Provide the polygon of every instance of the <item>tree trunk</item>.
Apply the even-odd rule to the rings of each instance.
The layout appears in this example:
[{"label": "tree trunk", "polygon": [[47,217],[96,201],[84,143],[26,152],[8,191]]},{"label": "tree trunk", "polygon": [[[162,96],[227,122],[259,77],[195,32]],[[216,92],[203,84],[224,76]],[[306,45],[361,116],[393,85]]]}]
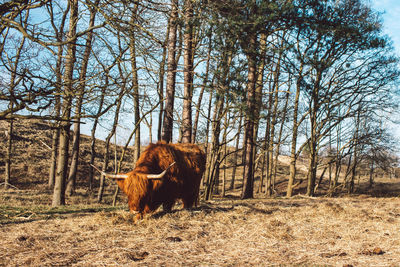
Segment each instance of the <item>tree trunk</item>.
[{"label": "tree trunk", "polygon": [[[65,204],[65,184],[67,176],[68,159],[69,151],[70,122],[71,114],[72,96],[74,95],[73,84],[73,76],[74,64],[76,60],[76,43],[74,41],[67,44],[67,53],[65,67],[64,82],[65,86],[62,107],[62,116],[63,120],[60,124],[61,129],[60,130],[59,149],[56,176],[52,204],[53,207]],[[70,17],[68,37],[70,39],[76,36],[76,32],[78,17],[78,0],[70,0]]]},{"label": "tree trunk", "polygon": [[[110,132],[106,138],[105,143],[103,166],[102,171],[106,173],[109,160],[109,151],[110,141],[112,137],[115,133],[118,125],[119,115],[122,104],[122,97],[123,99],[125,89],[126,89],[124,85],[123,85],[117,100],[117,104],[115,112],[114,119],[111,131]],[[104,190],[104,185],[105,177],[101,174],[100,180],[100,184],[98,192],[97,200],[99,203],[102,201]],[[117,170],[117,166],[115,166],[115,173]]]},{"label": "tree trunk", "polygon": [[[298,126],[298,111],[300,94],[301,82],[302,77],[301,74],[297,81],[296,86],[296,93],[294,103],[293,117],[292,136],[291,144],[290,157],[290,169],[289,180],[288,182],[286,196],[288,197],[292,197],[293,191],[293,185],[295,180],[296,174],[297,148]],[[300,74],[302,73],[302,67],[301,65]]]},{"label": "tree trunk", "polygon": [[[308,169],[307,182],[308,180],[307,187],[307,193],[305,193],[309,196],[314,196],[315,190],[316,175],[317,167],[317,157],[316,150],[315,148],[311,148],[310,155],[309,161],[310,159],[310,161]],[[314,147],[314,145],[310,145],[310,146]]]},{"label": "tree trunk", "polygon": [[76,178],[78,169],[79,159],[80,134],[80,118],[82,103],[82,95],[79,95],[77,101],[75,113],[78,117],[78,119],[77,117],[78,122],[74,122],[74,129],[72,147],[72,152],[70,168],[68,178],[67,180],[66,193],[68,196],[72,196],[74,194],[75,190],[76,182]]},{"label": "tree trunk", "polygon": [[[59,148],[58,152],[56,174],[54,188],[52,203],[52,207],[63,205],[65,205],[65,183],[67,175],[68,159],[69,140],[70,136],[69,131],[70,133],[70,124],[63,122],[61,125],[59,143]],[[63,111],[65,111],[69,115],[70,111],[66,106],[70,106],[71,101],[64,99],[63,107]]]},{"label": "tree trunk", "polygon": [[[262,105],[262,101],[263,99],[262,95],[264,87],[264,71],[265,67],[266,49],[267,48],[266,43],[267,36],[264,32],[260,36],[260,53],[261,57],[258,63],[257,70],[257,79],[255,87],[255,108],[256,109],[252,110],[254,118],[254,127],[253,138],[254,142],[257,142],[260,118],[260,114]],[[256,159],[257,149],[253,149],[253,159]],[[257,167],[256,165],[255,170],[256,172]],[[262,177],[260,181],[262,184]]]},{"label": "tree trunk", "polygon": [[314,194],[316,178],[316,174],[318,162],[317,157],[318,159],[318,129],[317,116],[319,108],[320,94],[319,96],[320,83],[322,75],[321,71],[317,70],[316,79],[314,83],[310,105],[310,124],[311,132],[309,145],[310,151],[310,163],[308,172],[307,195],[312,197]]},{"label": "tree trunk", "polygon": [[[60,136],[60,127],[59,122],[54,122],[53,125],[52,143],[50,163],[49,175],[48,186],[50,190],[54,188],[56,172],[58,149],[59,142]],[[62,84],[62,70],[63,56],[64,46],[58,46],[57,59],[55,70],[56,80],[56,90],[57,94],[55,96],[55,102],[54,107],[55,117],[60,117],[61,111],[61,104]],[[60,29],[57,35],[57,41],[61,42],[63,39],[65,21],[67,17],[67,10],[60,24]]]},{"label": "tree trunk", "polygon": [[271,136],[271,135],[272,113],[274,92],[273,80],[271,77],[269,84],[268,99],[267,116],[266,129],[264,143],[265,158],[264,162],[266,171],[265,180],[266,180],[265,185],[265,193],[268,197],[272,194],[271,189],[271,178],[269,175],[270,163],[272,160],[270,151],[271,143],[272,143]]},{"label": "tree trunk", "polygon": [[[273,72],[273,87],[272,85],[273,91],[273,106],[272,113],[270,117],[271,121],[270,126],[268,142],[268,157],[267,180],[266,193],[267,197],[271,196],[274,189],[273,176],[273,171],[277,162],[274,161],[274,150],[276,149],[274,144],[275,136],[275,127],[277,123],[278,109],[279,99],[280,73],[281,66],[282,50],[280,50],[275,68]],[[270,103],[271,105],[271,100]]]},{"label": "tree trunk", "polygon": [[[12,149],[13,131],[13,127],[14,121],[11,119],[9,122],[7,134],[7,150],[5,159],[5,177],[4,188],[7,189],[9,187],[11,179],[11,169]],[[13,105],[11,101],[10,105],[12,109],[12,107]]]},{"label": "tree trunk", "polygon": [[[207,176],[205,176],[207,180],[206,184],[207,186],[205,196],[206,200],[210,199],[213,192],[217,194],[218,186],[219,175],[220,153],[220,142],[219,142],[221,127],[221,122],[223,118],[225,95],[228,89],[229,82],[228,78],[229,70],[232,60],[232,50],[226,50],[221,57],[222,61],[218,67],[221,70],[216,75],[217,84],[215,86],[216,90],[215,105],[214,113],[212,121],[212,141],[209,158],[210,159],[207,170],[208,168]],[[211,98],[210,100],[209,113],[211,109]]]},{"label": "tree trunk", "polygon": [[173,123],[173,115],[175,92],[175,86],[177,65],[175,56],[176,56],[177,29],[178,23],[178,0],[171,0],[171,13],[169,22],[170,26],[168,41],[168,48],[167,71],[166,99],[163,121],[162,135],[161,139],[168,143],[172,141]]},{"label": "tree trunk", "polygon": [[289,100],[289,92],[286,93],[285,104],[283,110],[283,114],[282,116],[281,123],[279,131],[277,143],[275,151],[275,162],[273,174],[273,190],[275,190],[275,186],[277,175],[277,171],[278,163],[280,152],[280,148],[282,140],[283,130],[285,123],[287,113],[287,109]]},{"label": "tree trunk", "polygon": [[[212,107],[213,91],[211,91],[209,95],[208,109],[207,114],[206,130],[205,137],[205,151],[206,155],[209,155],[206,158],[206,168],[205,172],[203,176],[203,185],[207,185],[208,187],[208,179],[210,171],[210,167],[211,157],[209,154],[210,149],[209,148],[209,135],[210,129],[211,113]],[[214,84],[213,81],[212,84]]]},{"label": "tree trunk", "polygon": [[193,5],[192,0],[185,0],[184,14],[185,18],[185,22],[184,43],[185,47],[184,52],[184,93],[183,102],[182,123],[181,127],[182,137],[182,143],[190,143],[192,139],[192,108],[193,86],[193,46]]},{"label": "tree trunk", "polygon": [[164,108],[164,84],[165,68],[165,64],[167,52],[167,47],[166,45],[168,42],[170,28],[170,24],[168,24],[166,39],[163,46],[162,59],[160,65],[159,77],[158,90],[160,109],[158,119],[158,124],[157,139],[159,142],[162,138],[161,136],[162,130],[162,123]]},{"label": "tree trunk", "polygon": [[108,74],[106,71],[105,78],[106,76],[106,81],[104,86],[102,87],[98,107],[96,114],[91,131],[91,135],[90,154],[90,158],[89,163],[90,161],[89,174],[88,183],[89,191],[93,191],[93,182],[94,170],[92,166],[93,165],[94,165],[95,156],[96,152],[95,153],[96,138],[95,136],[97,128],[100,115],[103,107],[106,90],[108,83]]},{"label": "tree trunk", "polygon": [[207,57],[206,67],[202,86],[199,95],[196,107],[195,120],[194,118],[193,128],[192,139],[192,143],[196,143],[197,141],[196,137],[197,137],[198,128],[198,124],[201,107],[203,97],[205,89],[207,85],[209,73],[210,63],[211,59],[212,43],[212,31],[210,31],[210,33],[208,37],[209,39],[209,43]]},{"label": "tree trunk", "polygon": [[[130,48],[131,63],[132,73],[132,87],[133,91],[134,113],[134,123],[136,127],[135,136],[134,152],[133,163],[134,167],[140,155],[140,127],[139,123],[140,117],[140,111],[139,86],[137,69],[136,58],[136,37],[133,29],[131,32],[129,48]],[[131,19],[133,25],[137,15],[138,8],[138,4],[135,5]]]},{"label": "tree trunk", "polygon": [[[262,156],[261,171],[261,175],[259,187],[257,190],[257,192],[261,193],[263,192],[265,175],[265,168],[267,164],[268,160],[267,158],[268,156],[267,150],[268,146],[269,130],[269,123],[267,123],[267,126],[264,137],[264,140],[262,144],[261,153],[263,154]],[[267,185],[264,187],[267,188]]]},{"label": "tree trunk", "polygon": [[[50,160],[50,167],[49,172],[48,187],[49,189],[53,189],[55,181],[56,169],[57,158],[59,139],[60,133],[60,129],[57,123],[52,124],[57,127],[54,130],[53,128],[52,139],[51,153]],[[58,108],[56,109],[60,110],[60,104],[58,104]],[[58,110],[58,117],[60,112]],[[59,103],[59,99],[58,97],[58,101]]]},{"label": "tree trunk", "polygon": [[256,52],[257,34],[251,34],[248,41],[249,43],[249,51],[247,52],[248,66],[248,80],[246,92],[246,108],[245,125],[244,152],[245,156],[244,165],[244,173],[243,180],[244,183],[242,195],[242,199],[253,198],[254,176],[254,153],[255,145],[254,141],[255,120],[254,116],[251,112],[255,109],[256,103],[256,92],[257,70],[257,61]]},{"label": "tree trunk", "polygon": [[222,137],[223,147],[223,174],[222,187],[222,191],[221,193],[222,197],[225,197],[226,184],[227,170],[228,165],[227,160],[227,142],[228,128],[230,124],[230,112],[226,112],[225,116],[225,120],[223,133]]},{"label": "tree trunk", "polygon": [[221,122],[224,104],[224,95],[217,94],[213,118],[212,123],[212,136],[210,153],[209,169],[207,180],[207,185],[205,197],[206,201],[210,199],[213,192],[218,193],[219,168],[220,158],[220,142],[219,142],[221,127]]},{"label": "tree trunk", "polygon": [[[5,160],[5,176],[4,189],[8,189],[11,179],[11,168],[13,144],[13,133],[14,121],[11,119],[9,122],[7,134],[7,148]],[[16,54],[14,60],[14,64],[11,63],[12,66],[10,66],[12,70],[10,80],[9,89],[10,95],[13,95],[16,84],[16,79],[17,71],[21,55],[21,52],[24,46],[26,38],[23,37],[19,46]],[[14,104],[13,99],[10,99],[9,104],[9,109],[13,111]],[[25,23],[28,21],[29,12],[28,11],[23,22]]]},{"label": "tree trunk", "polygon": [[[75,191],[76,183],[79,161],[80,137],[80,128],[81,112],[86,85],[86,77],[88,65],[92,47],[93,32],[91,30],[87,35],[84,53],[82,58],[80,75],[79,80],[79,86],[75,114],[76,118],[76,122],[74,122],[74,131],[72,149],[72,157],[68,180],[66,188],[66,192],[69,196],[73,195]],[[95,0],[94,7],[90,9],[90,16],[88,28],[93,27],[95,23],[95,19],[97,11],[97,5],[99,4],[99,0]]]},{"label": "tree trunk", "polygon": [[369,187],[370,189],[373,187],[374,181],[374,177],[373,179],[375,169],[374,162],[371,162],[370,166],[369,179]]},{"label": "tree trunk", "polygon": [[242,115],[240,114],[239,122],[238,127],[238,131],[236,139],[235,150],[235,152],[233,156],[233,167],[231,181],[229,188],[229,190],[233,190],[235,187],[235,179],[237,167],[237,162],[239,145],[240,141],[240,136],[242,124]]},{"label": "tree trunk", "polygon": [[355,180],[357,167],[358,159],[358,149],[360,140],[359,139],[360,118],[361,112],[361,107],[359,107],[357,113],[355,128],[354,139],[355,145],[354,143],[353,159],[354,157],[350,182],[348,187],[348,191],[349,193],[353,193],[354,191]]}]

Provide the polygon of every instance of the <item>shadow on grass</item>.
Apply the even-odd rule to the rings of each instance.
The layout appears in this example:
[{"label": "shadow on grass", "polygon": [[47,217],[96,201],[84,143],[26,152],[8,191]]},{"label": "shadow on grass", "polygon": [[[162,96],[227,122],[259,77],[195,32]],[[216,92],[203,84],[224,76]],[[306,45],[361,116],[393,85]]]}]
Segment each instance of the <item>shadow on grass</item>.
[{"label": "shadow on grass", "polygon": [[[202,213],[208,216],[212,216],[218,213],[224,213],[233,212],[239,209],[245,209],[243,214],[253,214],[270,215],[275,213],[283,208],[292,207],[301,207],[309,205],[310,207],[314,203],[307,203],[303,201],[293,200],[280,200],[278,201],[274,200],[270,202],[265,200],[266,199],[257,201],[257,200],[252,199],[250,200],[243,200],[227,201],[223,200],[214,202],[215,203],[205,202],[201,203],[201,205],[197,207],[189,209],[184,209],[177,207],[171,211],[159,211],[151,215],[151,217],[156,219],[161,218],[167,215],[174,214],[181,212],[182,210],[186,210],[194,214],[198,213]],[[256,205],[261,202],[263,203],[260,207]]]},{"label": "shadow on grass", "polygon": [[25,223],[30,222],[41,220],[46,220],[58,218],[75,217],[87,216],[88,215],[99,212],[109,212],[124,209],[124,207],[120,206],[114,207],[110,206],[98,207],[90,207],[68,206],[62,206],[53,208],[46,206],[22,207],[17,207],[0,205],[0,225],[13,224]]}]

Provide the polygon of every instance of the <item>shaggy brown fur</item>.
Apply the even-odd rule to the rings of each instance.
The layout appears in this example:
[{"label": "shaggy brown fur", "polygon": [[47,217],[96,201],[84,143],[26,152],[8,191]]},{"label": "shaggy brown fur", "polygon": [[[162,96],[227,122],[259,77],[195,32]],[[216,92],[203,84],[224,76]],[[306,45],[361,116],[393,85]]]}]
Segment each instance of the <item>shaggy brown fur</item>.
[{"label": "shaggy brown fur", "polygon": [[[176,200],[181,199],[185,208],[191,208],[197,201],[200,183],[205,167],[205,154],[197,145],[191,144],[167,144],[159,141],[157,144],[150,144],[141,155],[137,162],[134,170],[128,173],[128,178],[122,180],[117,180],[118,185],[125,193],[128,197],[130,211],[139,211],[137,218],[141,218],[144,214],[155,211],[162,204],[164,210],[170,211]],[[156,174],[160,173],[169,167],[172,162],[177,162],[167,172],[162,179],[147,179],[147,174]]]}]

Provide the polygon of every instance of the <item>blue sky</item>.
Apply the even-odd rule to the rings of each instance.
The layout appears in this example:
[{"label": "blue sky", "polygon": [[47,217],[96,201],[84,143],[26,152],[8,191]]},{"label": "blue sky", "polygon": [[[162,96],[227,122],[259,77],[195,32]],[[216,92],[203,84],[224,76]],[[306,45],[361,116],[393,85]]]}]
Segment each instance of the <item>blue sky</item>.
[{"label": "blue sky", "polygon": [[[371,5],[376,11],[382,12],[384,33],[388,35],[392,39],[394,47],[396,51],[398,56],[400,56],[400,0],[371,0]],[[394,135],[396,137],[400,140],[400,125],[393,125]]]},{"label": "blue sky", "polygon": [[371,0],[371,5],[376,11],[383,12],[382,16],[384,20],[384,32],[390,36],[393,42],[393,44],[396,50],[398,55],[400,55],[400,0]]}]

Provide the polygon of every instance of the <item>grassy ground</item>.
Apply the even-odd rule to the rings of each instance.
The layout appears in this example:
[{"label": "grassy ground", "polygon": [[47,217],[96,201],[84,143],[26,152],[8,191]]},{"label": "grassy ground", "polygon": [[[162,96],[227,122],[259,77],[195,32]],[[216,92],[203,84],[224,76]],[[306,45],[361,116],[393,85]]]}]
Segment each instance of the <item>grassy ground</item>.
[{"label": "grassy ground", "polygon": [[136,223],[124,204],[114,207],[92,203],[82,204],[74,204],[55,209],[45,205],[26,205],[25,199],[33,203],[38,199],[48,197],[48,192],[31,190],[29,194],[22,194],[16,190],[0,191],[1,198],[0,207],[0,266],[207,266],[400,266],[400,198],[374,198],[364,195],[353,197],[331,198],[314,198],[298,197],[291,199],[284,198],[243,200],[235,199],[217,199],[207,202],[202,202],[198,208],[191,210],[181,210],[180,205],[176,205],[174,211],[168,214],[158,212]]}]

